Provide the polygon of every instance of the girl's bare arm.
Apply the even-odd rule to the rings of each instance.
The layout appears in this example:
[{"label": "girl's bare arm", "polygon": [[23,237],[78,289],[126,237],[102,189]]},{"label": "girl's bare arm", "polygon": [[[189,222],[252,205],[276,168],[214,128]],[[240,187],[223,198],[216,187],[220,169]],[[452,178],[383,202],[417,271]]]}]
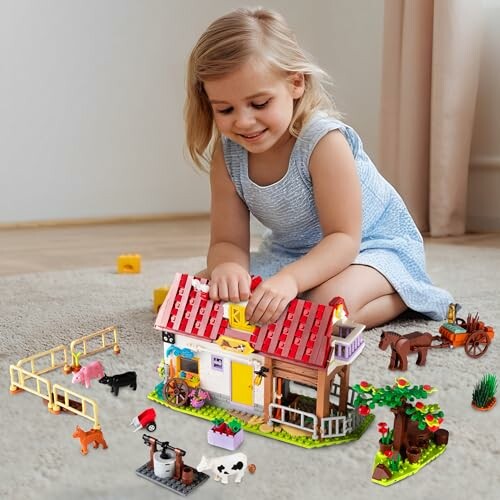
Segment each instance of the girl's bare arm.
[{"label": "girl's bare arm", "polygon": [[215,150],[211,166],[210,176],[211,190],[211,229],[210,244],[207,259],[207,268],[211,278],[210,297],[214,300],[230,300],[234,302],[248,299],[250,292],[249,258],[250,233],[248,208],[239,196],[226,168],[220,141]]},{"label": "girl's bare arm", "polygon": [[338,130],[326,135],[315,148],[311,156],[309,168],[312,181],[316,206],[323,233],[323,239],[303,257],[283,268],[279,273],[265,281],[254,291],[246,309],[246,319],[252,323],[267,323],[276,321],[287,305],[297,294],[311,289],[323,283],[348,267],[359,253],[361,234],[361,189],[353,155],[345,138]]}]

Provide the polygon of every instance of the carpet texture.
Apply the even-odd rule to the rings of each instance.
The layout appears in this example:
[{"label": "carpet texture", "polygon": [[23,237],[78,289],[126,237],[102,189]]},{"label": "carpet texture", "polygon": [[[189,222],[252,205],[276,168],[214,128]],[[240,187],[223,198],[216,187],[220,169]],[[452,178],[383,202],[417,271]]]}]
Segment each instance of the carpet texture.
[{"label": "carpet texture", "polygon": [[[146,262],[140,275],[118,275],[110,268],[19,275],[0,279],[0,366],[3,376],[0,382],[0,410],[2,417],[0,484],[0,498],[9,500],[87,498],[104,499],[181,498],[136,476],[134,471],[148,460],[149,450],[141,440],[142,431],[133,434],[129,421],[144,409],[155,404],[145,398],[158,381],[156,367],[162,356],[161,334],[153,329],[152,290],[169,282],[177,271],[194,272],[204,264],[201,258]],[[426,367],[416,367],[415,356],[410,356],[409,369],[404,375],[414,384],[431,384],[439,389],[428,402],[438,402],[445,413],[443,427],[450,431],[450,443],[444,454],[416,475],[386,489],[370,481],[372,464],[379,437],[374,423],[356,443],[313,450],[306,450],[248,433],[241,449],[258,468],[254,475],[246,474],[241,484],[220,485],[211,479],[189,497],[196,499],[323,499],[327,498],[370,499],[432,498],[479,499],[496,499],[500,490],[500,407],[488,412],[477,412],[470,408],[472,388],[485,372],[500,374],[500,339],[496,338],[485,356],[477,360],[467,357],[462,349],[452,350],[436,349],[429,352]],[[109,446],[107,450],[90,448],[87,456],[80,455],[79,442],[71,436],[77,424],[88,430],[90,422],[80,417],[64,414],[52,416],[39,398],[27,393],[9,395],[9,365],[26,356],[62,344],[110,325],[118,325],[122,352],[119,356],[106,352],[96,356],[111,374],[135,369],[138,379],[137,391],[121,388],[118,398],[110,394],[110,388],[94,381],[91,388],[77,391],[97,401],[104,436]],[[500,331],[500,312],[499,287],[495,279],[500,267],[500,252],[496,249],[427,243],[428,269],[436,284],[448,288],[463,307],[462,314],[479,311],[482,319]],[[154,436],[186,451],[185,463],[196,467],[201,455],[218,456],[226,453],[207,444],[208,422],[181,414],[156,405],[158,428]],[[351,385],[365,378],[377,386],[394,383],[395,373],[387,370],[390,354],[377,348],[381,328],[366,332],[366,348],[351,370]],[[403,334],[418,329],[437,333],[440,323],[419,319],[404,319],[387,326]],[[386,409],[376,408],[376,421],[392,422],[392,416]],[[60,373],[50,373],[47,377],[71,388],[70,380]]]}]

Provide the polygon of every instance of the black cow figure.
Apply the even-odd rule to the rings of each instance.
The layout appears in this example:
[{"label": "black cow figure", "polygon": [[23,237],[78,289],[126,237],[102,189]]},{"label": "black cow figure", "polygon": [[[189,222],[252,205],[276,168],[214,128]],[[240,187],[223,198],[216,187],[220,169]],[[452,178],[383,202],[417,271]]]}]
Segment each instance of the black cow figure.
[{"label": "black cow figure", "polygon": [[111,392],[118,396],[119,391],[119,387],[131,386],[134,391],[137,387],[137,381],[136,383],[137,376],[135,371],[130,371],[124,373],[111,376],[104,375],[103,377],[99,379],[99,383],[106,384],[111,386]]}]

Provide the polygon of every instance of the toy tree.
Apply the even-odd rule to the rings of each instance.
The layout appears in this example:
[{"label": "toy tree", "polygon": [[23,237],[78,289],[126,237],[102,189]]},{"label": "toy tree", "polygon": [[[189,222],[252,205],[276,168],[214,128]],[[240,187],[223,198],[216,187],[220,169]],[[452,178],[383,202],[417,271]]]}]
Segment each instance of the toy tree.
[{"label": "toy tree", "polygon": [[393,451],[399,453],[403,459],[406,455],[406,449],[408,445],[408,437],[409,423],[412,421],[416,422],[418,429],[422,431],[427,429],[432,433],[438,430],[443,420],[444,414],[437,404],[426,405],[417,399],[426,399],[430,393],[436,391],[429,385],[415,385],[411,387],[409,382],[405,378],[399,377],[394,385],[377,388],[365,381],[356,384],[353,388],[357,395],[354,401],[354,406],[358,408],[359,414],[367,416],[376,405],[388,407],[394,413],[393,442]]}]

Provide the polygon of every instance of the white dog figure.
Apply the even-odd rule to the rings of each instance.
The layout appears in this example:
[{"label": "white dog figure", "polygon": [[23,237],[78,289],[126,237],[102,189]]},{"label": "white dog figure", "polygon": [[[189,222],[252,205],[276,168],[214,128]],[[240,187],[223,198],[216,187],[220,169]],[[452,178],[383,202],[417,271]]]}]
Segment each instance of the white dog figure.
[{"label": "white dog figure", "polygon": [[208,458],[202,456],[200,463],[197,467],[197,471],[201,472],[207,470],[211,470],[215,481],[221,481],[222,484],[228,484],[228,476],[235,475],[235,483],[240,483],[244,475],[247,468],[252,474],[255,470],[255,465],[253,464],[247,465],[247,456],[242,453],[235,453],[235,454],[218,457]]}]

